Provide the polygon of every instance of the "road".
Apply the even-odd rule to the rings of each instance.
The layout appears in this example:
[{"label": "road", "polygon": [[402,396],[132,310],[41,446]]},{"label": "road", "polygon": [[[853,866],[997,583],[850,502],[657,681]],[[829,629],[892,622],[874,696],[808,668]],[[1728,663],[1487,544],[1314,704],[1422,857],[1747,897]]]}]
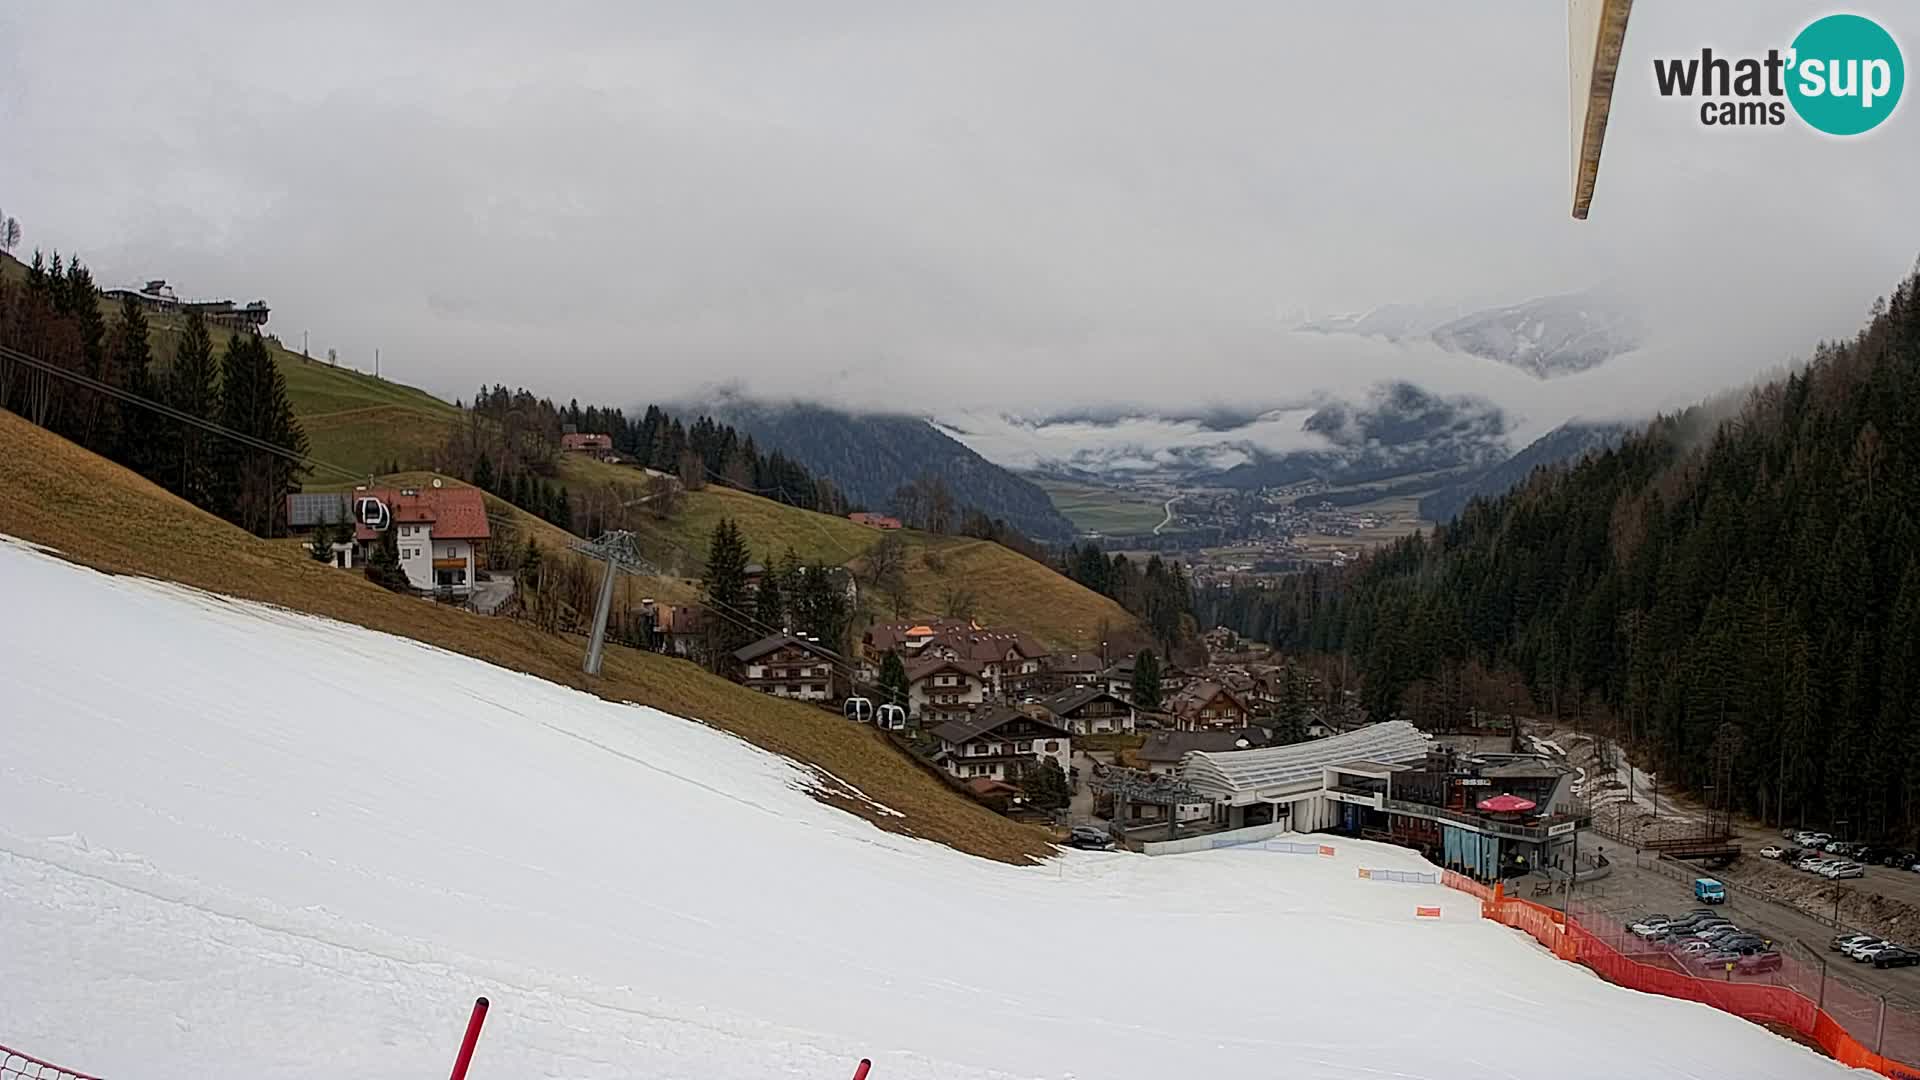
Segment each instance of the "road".
[{"label": "road", "polygon": [[[1090,783],[1096,756],[1084,750],[1075,750],[1072,759],[1073,764],[1078,770],[1078,780],[1069,807],[1070,823],[1075,824],[1097,823],[1093,813],[1094,796]],[[1098,753],[1097,760],[1103,763],[1111,763],[1114,754],[1102,751]]]},{"label": "road", "polygon": [[[1613,762],[1611,779],[1596,774],[1595,739],[1567,729],[1555,731],[1547,724],[1531,724],[1529,731],[1550,735],[1551,739],[1534,739],[1546,752],[1563,752],[1568,763],[1583,772],[1575,793],[1587,799],[1596,821],[1618,836],[1694,835],[1706,827],[1707,814],[1697,800],[1687,796],[1659,792],[1657,820],[1647,774],[1635,768],[1630,789],[1623,755],[1616,751],[1608,756]],[[1864,878],[1849,880],[1841,912],[1841,922],[1874,932],[1892,935],[1920,933],[1911,928],[1920,924],[1920,874],[1873,865]],[[1810,896],[1825,898],[1831,886],[1804,873],[1758,858],[1759,849],[1769,844],[1784,844],[1779,830],[1737,817],[1730,828],[1746,853],[1720,875],[1730,883],[1783,897]],[[1877,903],[1876,896],[1896,903]],[[1643,830],[1630,834],[1628,827]]]},{"label": "road", "polygon": [[1165,515],[1162,522],[1154,527],[1152,531],[1153,535],[1160,535],[1165,528],[1173,522],[1173,507],[1180,497],[1176,495],[1166,500],[1163,509]]}]

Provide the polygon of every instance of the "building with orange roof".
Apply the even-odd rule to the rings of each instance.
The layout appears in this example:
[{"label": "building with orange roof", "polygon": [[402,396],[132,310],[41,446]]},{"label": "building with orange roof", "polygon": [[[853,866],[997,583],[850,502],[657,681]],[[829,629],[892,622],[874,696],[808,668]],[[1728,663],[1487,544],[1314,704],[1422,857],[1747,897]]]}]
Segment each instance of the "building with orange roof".
[{"label": "building with orange roof", "polygon": [[359,485],[351,495],[358,560],[363,561],[388,530],[393,530],[400,563],[413,587],[424,591],[447,591],[461,596],[469,592],[491,536],[482,492],[472,487],[383,488]]}]

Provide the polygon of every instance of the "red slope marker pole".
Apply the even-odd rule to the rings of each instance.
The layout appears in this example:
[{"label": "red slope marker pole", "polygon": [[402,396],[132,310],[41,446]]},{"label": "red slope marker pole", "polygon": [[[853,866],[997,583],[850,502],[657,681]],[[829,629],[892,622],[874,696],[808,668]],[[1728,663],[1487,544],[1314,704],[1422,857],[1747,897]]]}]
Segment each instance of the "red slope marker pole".
[{"label": "red slope marker pole", "polygon": [[853,1080],[866,1080],[871,1066],[870,1060],[863,1058],[859,1063],[853,1076]]},{"label": "red slope marker pole", "polygon": [[451,1076],[451,1080],[464,1080],[489,1006],[488,999],[483,996],[476,999],[464,1037],[458,1052]]}]

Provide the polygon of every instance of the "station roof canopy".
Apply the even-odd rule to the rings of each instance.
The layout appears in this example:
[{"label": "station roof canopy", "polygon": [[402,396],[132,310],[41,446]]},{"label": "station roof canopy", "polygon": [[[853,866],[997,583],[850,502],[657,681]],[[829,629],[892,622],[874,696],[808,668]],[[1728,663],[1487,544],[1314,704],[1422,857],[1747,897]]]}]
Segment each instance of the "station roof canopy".
[{"label": "station roof canopy", "polygon": [[1428,737],[1406,721],[1390,721],[1371,725],[1343,734],[1286,746],[1251,750],[1189,753],[1183,761],[1184,777],[1197,788],[1222,798],[1308,782],[1319,784],[1327,767],[1364,761],[1372,768],[1423,761],[1428,753]]}]

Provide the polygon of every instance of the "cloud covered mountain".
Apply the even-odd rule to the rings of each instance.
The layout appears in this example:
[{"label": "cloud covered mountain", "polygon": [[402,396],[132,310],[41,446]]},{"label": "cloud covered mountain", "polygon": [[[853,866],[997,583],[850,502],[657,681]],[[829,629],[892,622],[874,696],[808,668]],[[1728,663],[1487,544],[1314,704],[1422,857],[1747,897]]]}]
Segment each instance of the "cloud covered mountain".
[{"label": "cloud covered mountain", "polygon": [[1512,420],[1503,408],[1480,395],[1435,393],[1399,379],[1379,382],[1358,401],[1323,395],[1310,404],[1282,407],[1234,420],[1215,409],[1199,415],[1156,415],[1137,410],[1110,416],[1031,419],[982,412],[945,417],[939,423],[949,433],[992,458],[1065,477],[1102,481],[1141,477],[1255,487],[1318,478],[1351,483],[1412,472],[1484,467],[1504,459],[1511,450]]},{"label": "cloud covered mountain", "polygon": [[1390,304],[1362,314],[1337,316],[1299,323],[1296,331],[1376,337],[1395,342],[1427,340],[1451,352],[1463,353],[1511,366],[1545,380],[1588,370],[1642,346],[1646,331],[1625,302],[1600,290],[1585,290],[1462,314],[1432,305]]},{"label": "cloud covered mountain", "polygon": [[1467,395],[1442,396],[1402,381],[1377,386],[1364,403],[1331,402],[1305,418],[1302,429],[1325,440],[1325,448],[1275,453],[1253,449],[1250,460],[1224,471],[1218,479],[1235,487],[1253,487],[1288,484],[1311,478],[1351,484],[1409,473],[1482,467],[1507,456],[1509,425],[1505,413],[1491,401]]}]

